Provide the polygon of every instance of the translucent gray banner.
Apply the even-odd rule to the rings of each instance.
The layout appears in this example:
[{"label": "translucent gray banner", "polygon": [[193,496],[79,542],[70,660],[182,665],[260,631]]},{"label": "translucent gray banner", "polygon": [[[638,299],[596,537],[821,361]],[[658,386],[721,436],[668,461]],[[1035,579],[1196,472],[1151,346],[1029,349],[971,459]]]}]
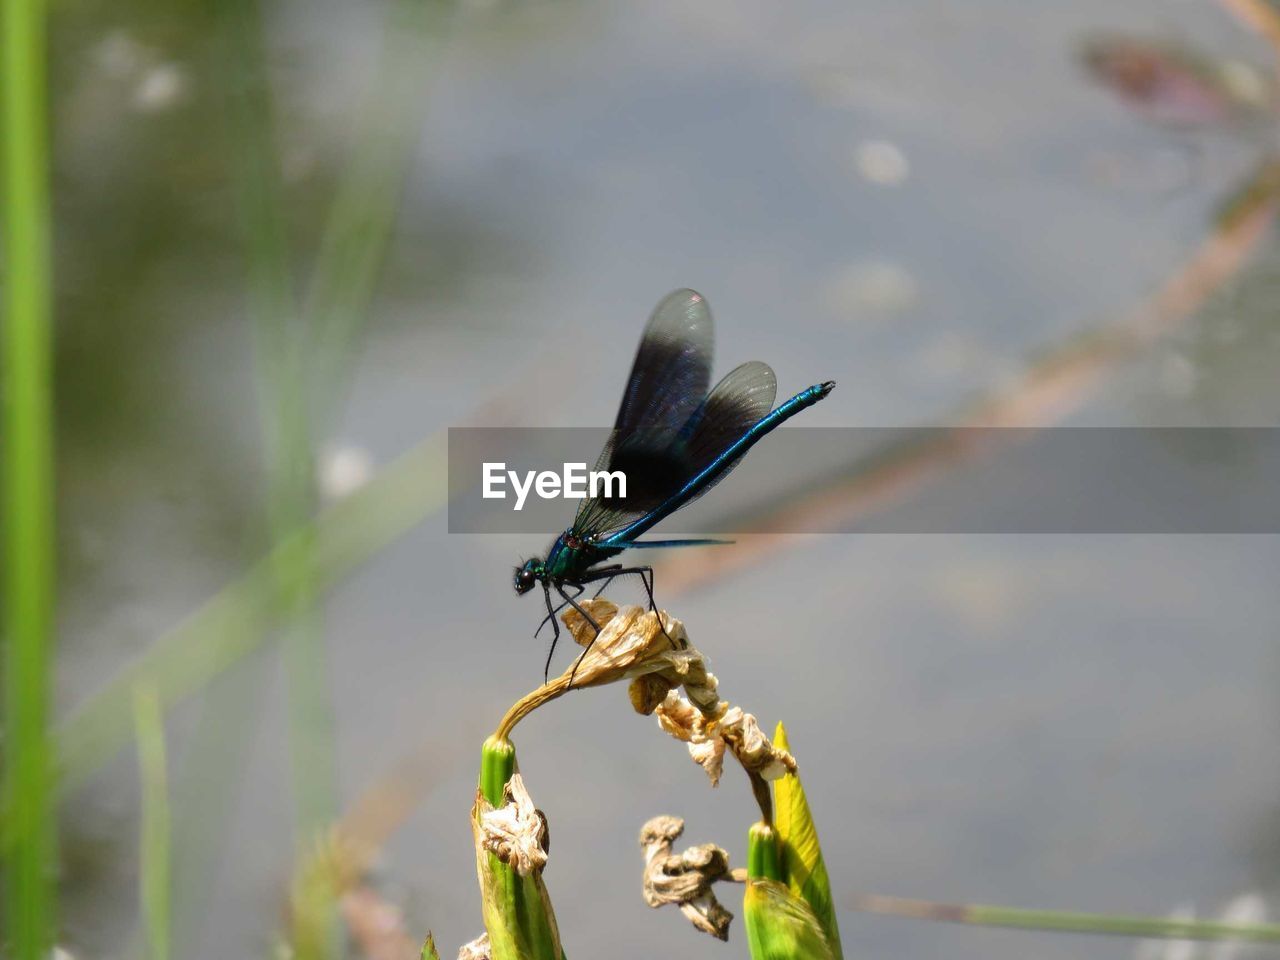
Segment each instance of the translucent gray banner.
[{"label": "translucent gray banner", "polygon": [[[1057,428],[1041,430],[995,428],[913,429],[788,427],[768,436],[748,454],[732,475],[703,498],[663,520],[649,536],[744,533],[759,528],[796,533],[1280,533],[1280,428]],[[589,487],[587,475],[608,435],[607,429],[452,428],[449,432],[450,533],[555,534],[569,526],[583,500],[564,496],[565,480],[573,493]],[[620,505],[638,495],[635,476]]]}]

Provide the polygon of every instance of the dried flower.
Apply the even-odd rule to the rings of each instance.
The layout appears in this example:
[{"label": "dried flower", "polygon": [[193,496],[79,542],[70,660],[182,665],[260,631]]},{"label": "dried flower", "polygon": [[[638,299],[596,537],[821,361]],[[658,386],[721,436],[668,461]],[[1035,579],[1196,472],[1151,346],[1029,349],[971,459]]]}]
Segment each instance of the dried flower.
[{"label": "dried flower", "polygon": [[459,951],[458,960],[490,960],[490,945],[487,933],[466,944]]},{"label": "dried flower", "polygon": [[707,674],[701,654],[691,646],[682,623],[665,612],[655,613],[636,606],[619,607],[602,597],[582,602],[582,606],[600,626],[600,634],[575,610],[569,610],[561,617],[576,642],[587,649],[575,667],[569,670],[575,687],[593,686],[643,676],[666,681],[672,688],[686,684],[701,688],[715,680]]},{"label": "dried flower", "polygon": [[773,745],[760,729],[755,717],[738,707],[728,708],[722,701],[718,714],[708,716],[673,690],[655,710],[661,727],[674,737],[688,744],[691,757],[706,771],[713,785],[718,785],[726,750],[732,753],[750,774],[756,774],[766,780],[775,780],[796,769],[796,762],[790,753]]},{"label": "dried flower", "polygon": [[705,844],[689,848],[680,854],[672,854],[672,846],[684,831],[684,820],[670,816],[659,816],[648,821],[641,830],[640,841],[645,859],[643,894],[647,904],[654,908],[675,903],[696,928],[721,940],[727,940],[729,926],[734,916],[718,902],[712,890],[713,883],[730,875],[728,853],[715,844]]},{"label": "dried flower", "polygon": [[719,722],[719,733],[730,749],[748,772],[760,774],[765,780],[776,780],[788,773],[795,773],[797,769],[796,761],[789,752],[774,745],[762,732],[754,716],[735,707],[727,711]]},{"label": "dried flower", "polygon": [[479,844],[483,849],[496,855],[498,859],[514,868],[520,876],[529,876],[534,870],[541,870],[547,862],[548,830],[545,816],[535,808],[519,773],[512,775],[504,790],[505,805],[494,809],[481,799]]},{"label": "dried flower", "polygon": [[495,733],[495,739],[507,739],[516,724],[535,709],[573,689],[603,685],[623,680],[633,681],[629,694],[636,711],[648,715],[673,690],[682,686],[693,703],[711,715],[722,709],[716,690],[717,679],[707,671],[703,656],[690,644],[682,623],[664,612],[655,613],[636,606],[618,606],[601,597],[582,601],[581,605],[600,627],[599,633],[573,608],[561,616],[575,642],[587,648],[578,661],[559,677],[525,696],[510,709]]}]

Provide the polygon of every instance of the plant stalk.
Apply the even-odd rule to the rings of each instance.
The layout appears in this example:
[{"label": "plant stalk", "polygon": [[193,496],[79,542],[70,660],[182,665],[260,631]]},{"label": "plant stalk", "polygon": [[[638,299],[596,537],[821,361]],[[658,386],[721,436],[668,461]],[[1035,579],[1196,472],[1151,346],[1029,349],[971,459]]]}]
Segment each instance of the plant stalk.
[{"label": "plant stalk", "polygon": [[50,220],[46,95],[46,10],[41,0],[6,0],[0,7],[0,83],[2,106],[4,284],[3,393],[4,580],[3,613],[5,696],[3,800],[9,818],[3,834],[5,929],[11,956],[18,960],[43,960],[52,946],[55,908],[53,878],[56,837],[50,739],[48,730],[55,571],[54,547]]}]

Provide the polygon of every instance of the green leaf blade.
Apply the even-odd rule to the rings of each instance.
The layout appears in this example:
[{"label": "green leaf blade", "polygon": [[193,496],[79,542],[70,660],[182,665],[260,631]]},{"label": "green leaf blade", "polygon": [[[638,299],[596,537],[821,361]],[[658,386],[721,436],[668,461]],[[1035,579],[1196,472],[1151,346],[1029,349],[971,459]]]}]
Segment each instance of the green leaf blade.
[{"label": "green leaf blade", "polygon": [[[781,844],[783,874],[790,890],[808,904],[822,926],[835,957],[839,960],[843,956],[829,878],[821,850],[816,828],[799,776],[787,774],[774,784],[775,812],[775,825]],[[784,725],[779,721],[773,739],[774,745],[791,752]]]},{"label": "green leaf blade", "polygon": [[780,882],[764,879],[748,880],[744,901],[744,924],[752,960],[836,960],[836,955],[826,937],[821,924],[809,905]]}]

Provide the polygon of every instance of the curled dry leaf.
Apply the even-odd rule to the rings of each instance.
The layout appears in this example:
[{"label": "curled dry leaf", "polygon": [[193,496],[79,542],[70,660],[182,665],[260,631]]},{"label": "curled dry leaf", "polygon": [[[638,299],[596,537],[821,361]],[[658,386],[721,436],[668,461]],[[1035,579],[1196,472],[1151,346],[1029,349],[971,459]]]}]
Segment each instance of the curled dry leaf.
[{"label": "curled dry leaf", "polygon": [[633,681],[629,694],[636,711],[649,715],[670,691],[683,686],[690,700],[710,715],[722,710],[716,691],[717,679],[707,671],[703,656],[690,644],[682,623],[665,612],[654,613],[633,605],[620,607],[601,597],[581,601],[581,605],[600,626],[599,635],[577,610],[568,610],[561,616],[575,642],[587,649],[560,677],[531,692],[510,708],[494,735],[506,740],[517,723],[535,709],[573,689],[603,685],[623,680]]},{"label": "curled dry leaf", "polygon": [[678,692],[670,691],[656,711],[660,726],[668,733],[680,740],[691,743],[700,743],[712,736],[715,722],[724,714],[729,705],[721,703],[722,709],[710,716],[698,709],[688,700],[680,696]]},{"label": "curled dry leaf", "polygon": [[520,876],[528,876],[536,870],[540,871],[547,864],[548,830],[545,816],[535,808],[520,774],[512,774],[504,789],[505,804],[495,809],[481,795],[476,799],[480,809],[479,826],[481,847],[497,856],[499,860],[511,866]]},{"label": "curled dry leaf", "polygon": [[715,705],[716,678],[707,672],[703,656],[690,643],[682,622],[663,611],[655,613],[636,606],[618,606],[601,597],[581,604],[601,627],[600,634],[575,610],[566,611],[562,618],[576,642],[588,649],[575,669],[571,668],[575,688],[643,677],[650,692],[642,701],[661,702],[655,693],[664,683],[670,690],[684,685],[695,703]]},{"label": "curled dry leaf", "polygon": [[718,902],[712,890],[712,884],[730,874],[728,853],[714,843],[691,847],[679,854],[672,854],[673,843],[683,833],[684,823],[679,817],[659,816],[648,821],[641,830],[640,841],[645,859],[643,894],[646,903],[653,908],[675,903],[696,928],[721,940],[726,940],[733,915]]},{"label": "curled dry leaf", "polygon": [[725,740],[716,737],[699,743],[688,743],[688,750],[691,758],[705,770],[713,787],[718,785],[723,769],[723,760],[725,753]]},{"label": "curled dry leaf", "polygon": [[796,761],[789,752],[774,746],[761,730],[754,716],[734,707],[727,711],[719,723],[719,732],[730,750],[748,772],[758,773],[766,780],[778,780],[787,773],[795,773],[797,769]]},{"label": "curled dry leaf", "polygon": [[636,712],[642,715],[651,715],[672,689],[665,679],[656,675],[647,675],[633,679],[628,689],[632,705]]},{"label": "curled dry leaf", "polygon": [[718,784],[722,771],[724,754],[727,750],[733,754],[748,772],[758,774],[766,780],[773,780],[796,770],[796,762],[790,753],[774,746],[760,729],[755,717],[738,707],[727,708],[723,702],[719,714],[710,717],[672,690],[655,710],[661,727],[675,738],[687,743],[691,757],[707,772],[713,786]]}]

